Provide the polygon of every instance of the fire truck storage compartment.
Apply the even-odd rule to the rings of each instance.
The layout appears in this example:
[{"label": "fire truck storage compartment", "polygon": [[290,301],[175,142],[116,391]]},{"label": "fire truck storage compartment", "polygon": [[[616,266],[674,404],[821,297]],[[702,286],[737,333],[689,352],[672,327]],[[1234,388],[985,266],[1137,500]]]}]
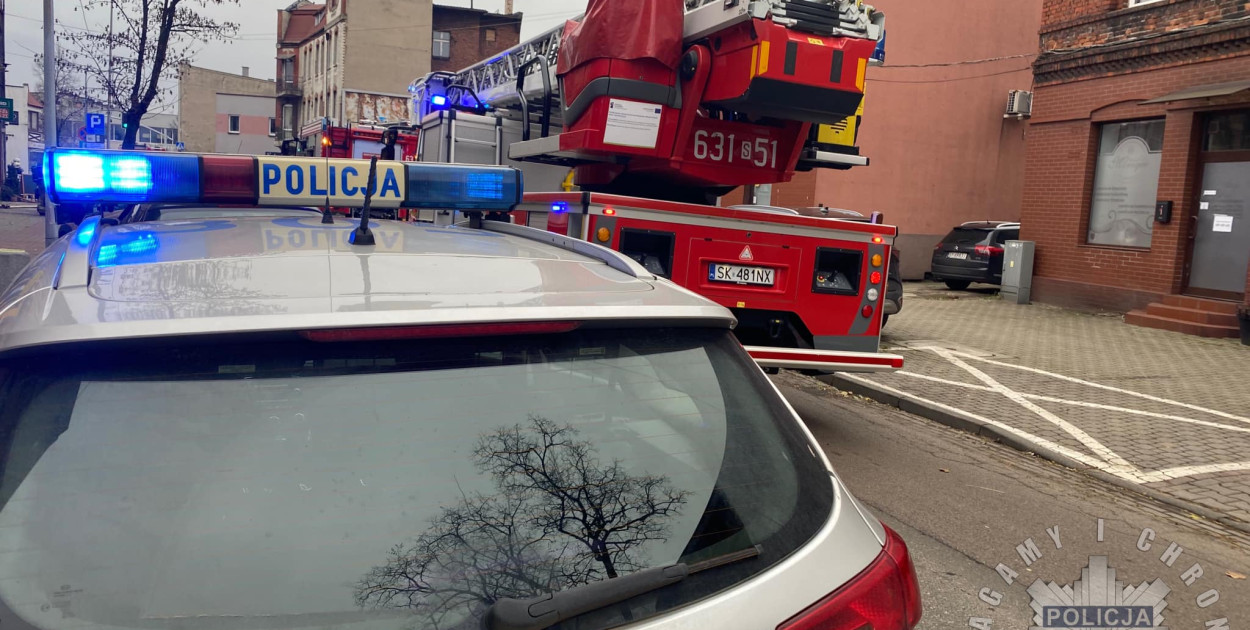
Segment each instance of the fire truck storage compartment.
[{"label": "fire truck storage compartment", "polygon": [[[674,107],[678,105],[677,71],[683,52],[684,3],[673,0],[635,0],[627,3],[614,0],[590,0],[586,15],[581,22],[568,22],[557,60],[557,73],[563,101],[565,131],[572,132],[594,129],[604,131],[605,142],[611,143],[609,129],[609,110],[616,99]],[[669,134],[661,134],[649,147],[647,138],[639,145],[621,141],[626,148],[656,150],[670,155],[672,139]],[[676,116],[665,107],[665,117]],[[624,124],[631,125],[639,122],[621,119]]]},{"label": "fire truck storage compartment", "polygon": [[859,291],[863,261],[863,252],[856,250],[829,248],[818,248],[816,265],[813,276],[812,291],[816,293],[843,295],[858,295]]},{"label": "fire truck storage compartment", "polygon": [[671,232],[629,228],[625,228],[620,231],[619,251],[639,262],[650,272],[665,278],[671,278],[673,269],[673,256],[675,244],[675,234]]}]

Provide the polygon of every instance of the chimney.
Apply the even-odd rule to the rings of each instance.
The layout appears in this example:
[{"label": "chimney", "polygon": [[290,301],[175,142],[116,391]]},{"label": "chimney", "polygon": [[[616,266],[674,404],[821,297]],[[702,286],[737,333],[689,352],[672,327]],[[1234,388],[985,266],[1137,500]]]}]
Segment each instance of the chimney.
[{"label": "chimney", "polygon": [[242,76],[245,77],[250,77],[250,68],[246,66],[242,66]]},{"label": "chimney", "polygon": [[510,15],[514,14],[514,0],[505,0],[504,7],[504,15]]}]

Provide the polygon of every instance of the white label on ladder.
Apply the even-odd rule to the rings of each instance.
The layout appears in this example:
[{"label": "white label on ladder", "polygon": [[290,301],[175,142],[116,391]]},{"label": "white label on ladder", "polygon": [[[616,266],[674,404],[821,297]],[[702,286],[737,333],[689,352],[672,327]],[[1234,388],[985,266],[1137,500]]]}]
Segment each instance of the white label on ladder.
[{"label": "white label on ladder", "polygon": [[663,105],[615,99],[610,99],[603,143],[615,145],[643,148],[656,148],[663,110]]}]

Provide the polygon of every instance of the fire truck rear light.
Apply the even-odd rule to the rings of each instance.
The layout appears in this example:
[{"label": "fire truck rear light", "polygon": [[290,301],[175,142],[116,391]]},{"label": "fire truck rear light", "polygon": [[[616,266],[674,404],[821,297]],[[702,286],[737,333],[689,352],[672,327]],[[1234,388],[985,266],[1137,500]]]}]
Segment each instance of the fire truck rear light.
[{"label": "fire truck rear light", "polygon": [[603,214],[607,216],[614,216],[617,214],[615,209],[608,207],[603,210]]},{"label": "fire truck rear light", "polygon": [[602,243],[608,243],[611,239],[611,230],[605,227],[602,227],[597,230],[596,235],[598,241]]},{"label": "fire truck rear light", "polygon": [[879,298],[880,294],[879,290],[876,288],[870,288],[867,292],[867,297],[869,301],[874,302]]},{"label": "fire truck rear light", "polygon": [[777,630],[911,630],[919,622],[921,615],[920,595],[913,565],[904,542],[895,532],[886,528],[887,541],[883,551],[870,566],[838,590],[777,627]]},{"label": "fire truck rear light", "polygon": [[881,267],[884,261],[883,256],[879,254],[874,254],[871,258],[871,263],[873,267]]},{"label": "fire truck rear light", "polygon": [[874,309],[871,305],[867,305],[863,307],[861,313],[864,318],[869,318],[873,315]]},{"label": "fire truck rear light", "polygon": [[877,285],[881,283],[882,277],[881,272],[874,271],[870,275],[870,284]]},{"label": "fire truck rear light", "polygon": [[873,236],[871,241],[875,244],[882,244],[884,239],[880,236]]},{"label": "fire truck rear light", "polygon": [[524,322],[438,325],[393,327],[314,330],[300,332],[302,337],[310,341],[322,343],[383,341],[411,339],[451,338],[566,333],[577,329],[582,323],[567,321],[555,321],[553,322]]}]

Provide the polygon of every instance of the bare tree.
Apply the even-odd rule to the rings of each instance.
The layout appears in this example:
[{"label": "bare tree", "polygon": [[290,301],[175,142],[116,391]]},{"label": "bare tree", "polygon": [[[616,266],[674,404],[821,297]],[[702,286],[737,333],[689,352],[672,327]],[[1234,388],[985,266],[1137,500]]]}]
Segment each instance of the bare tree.
[{"label": "bare tree", "polygon": [[640,568],[633,550],[648,541],[663,540],[666,533],[666,518],[684,504],[688,493],[671,489],[665,476],[631,476],[618,461],[603,464],[596,459],[590,443],[576,440],[576,430],[567,426],[559,427],[545,418],[530,416],[528,425],[502,429],[482,438],[475,453],[477,466],[493,476],[501,490],[531,496],[540,507],[532,517],[534,525],[544,531],[556,532],[580,542],[600,565],[606,578],[617,578],[620,571]]},{"label": "bare tree", "polygon": [[87,73],[103,92],[108,103],[122,111],[122,121],[126,129],[122,147],[129,150],[135,147],[140,123],[158,97],[169,92],[171,88],[162,83],[175,78],[180,63],[189,61],[196,44],[212,41],[225,41],[237,34],[237,23],[216,21],[201,14],[203,8],[227,4],[237,4],[239,0],[85,0],[87,10],[112,10],[118,24],[112,33],[85,30],[68,32],[64,37],[70,45],[65,63],[77,74]]},{"label": "bare tree", "polygon": [[689,493],[671,488],[665,476],[631,476],[618,462],[601,463],[589,442],[577,440],[577,430],[531,415],[528,424],[499,429],[481,437],[473,455],[478,469],[494,478],[497,495],[463,494],[456,503],[443,509],[422,535],[390,549],[386,564],[375,567],[356,584],[356,605],[386,609],[407,609],[423,614],[434,628],[468,626],[492,604],[502,598],[523,598],[618,576],[619,572],[641,568],[644,560],[638,547],[648,541],[665,541],[668,519],[678,514]]}]

